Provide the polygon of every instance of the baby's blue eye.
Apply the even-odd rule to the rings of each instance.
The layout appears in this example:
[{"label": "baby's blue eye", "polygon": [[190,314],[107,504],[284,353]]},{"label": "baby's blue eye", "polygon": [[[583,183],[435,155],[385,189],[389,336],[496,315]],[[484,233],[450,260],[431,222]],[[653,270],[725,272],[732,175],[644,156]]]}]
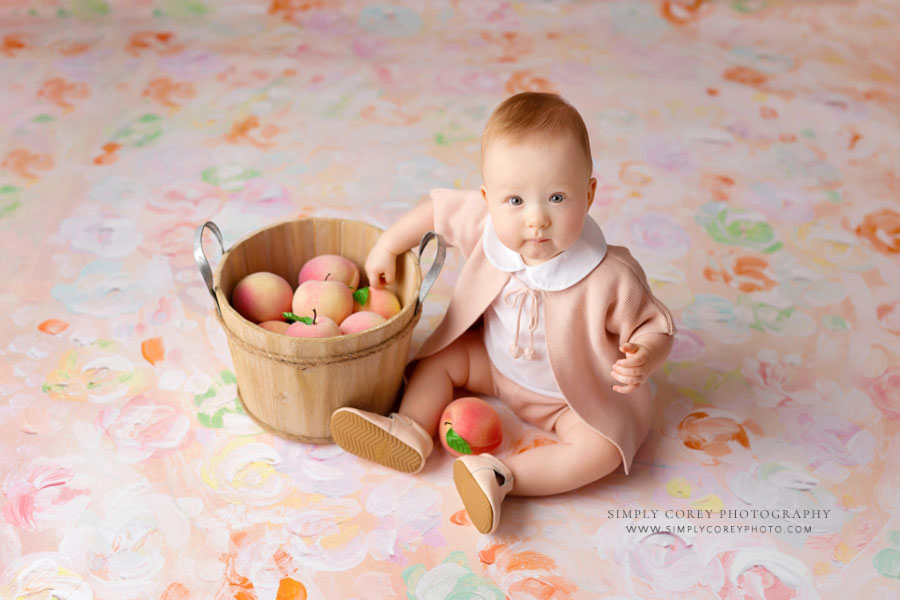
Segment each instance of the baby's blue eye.
[{"label": "baby's blue eye", "polygon": [[560,203],[564,200],[564,196],[562,194],[556,193],[558,194],[553,194],[550,198],[550,202],[556,203]]},{"label": "baby's blue eye", "polygon": [[509,203],[514,206],[518,206],[522,204],[523,200],[519,197],[515,196],[508,198]]}]

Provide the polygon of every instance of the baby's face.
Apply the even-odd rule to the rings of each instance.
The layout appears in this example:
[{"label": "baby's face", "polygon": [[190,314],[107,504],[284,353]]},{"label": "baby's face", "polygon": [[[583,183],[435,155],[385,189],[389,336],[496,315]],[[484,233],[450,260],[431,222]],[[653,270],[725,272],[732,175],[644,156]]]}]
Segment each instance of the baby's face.
[{"label": "baby's face", "polygon": [[481,189],[498,237],[503,244],[520,255],[526,265],[536,265],[551,259],[567,249],[579,239],[588,210],[593,200],[597,180],[590,177],[589,167],[581,149],[572,136],[545,139],[538,138],[512,143],[504,139],[495,140],[490,143],[483,158],[483,172],[484,184]]}]

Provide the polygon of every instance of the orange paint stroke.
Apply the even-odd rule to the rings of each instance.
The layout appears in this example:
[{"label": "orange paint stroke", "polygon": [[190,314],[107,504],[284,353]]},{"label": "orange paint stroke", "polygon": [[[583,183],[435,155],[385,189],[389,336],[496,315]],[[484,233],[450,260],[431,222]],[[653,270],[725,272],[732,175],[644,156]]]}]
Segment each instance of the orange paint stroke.
[{"label": "orange paint stroke", "polygon": [[675,25],[680,25],[699,19],[699,12],[704,0],[664,0],[661,7],[661,13],[664,18]]},{"label": "orange paint stroke", "polygon": [[174,44],[174,34],[170,32],[139,31],[131,35],[126,50],[133,55],[138,56],[147,51],[155,52],[160,55],[172,54],[181,51],[184,45]]},{"label": "orange paint stroke", "polygon": [[235,123],[232,127],[230,132],[225,136],[227,141],[233,143],[238,143],[246,141],[255,146],[263,149],[271,147],[274,144],[268,141],[281,131],[278,127],[271,125],[261,126],[259,118],[253,115],[241,121]]},{"label": "orange paint stroke", "polygon": [[481,563],[486,565],[495,564],[498,554],[503,552],[507,548],[507,544],[495,544],[485,548],[478,553],[479,559]]},{"label": "orange paint stroke", "polygon": [[312,10],[324,8],[325,4],[324,0],[272,0],[269,7],[268,12],[271,15],[281,15],[286,21],[295,21],[298,13],[304,13]]},{"label": "orange paint stroke", "polygon": [[4,36],[0,45],[0,52],[1,52],[8,57],[13,58],[15,57],[16,53],[27,48],[27,44],[24,41],[23,34],[8,34]]},{"label": "orange paint stroke", "polygon": [[72,101],[77,100],[86,100],[90,95],[90,89],[85,83],[71,83],[60,77],[56,77],[45,81],[38,92],[38,97],[44,98],[53,104],[67,111],[71,111],[75,106]]},{"label": "orange paint stroke", "polygon": [[700,411],[688,414],[678,425],[678,431],[684,445],[692,449],[702,451],[711,457],[720,457],[731,453],[731,443],[736,442],[748,450],[750,445],[747,433],[742,424],[736,423],[733,419],[726,417],[711,417],[705,412]]},{"label": "orange paint stroke", "polygon": [[900,253],[900,214],[888,207],[865,215],[863,221],[855,230],[856,234],[869,242],[878,251],[889,256]]},{"label": "orange paint stroke", "polygon": [[184,83],[175,82],[168,77],[164,76],[151,80],[142,95],[162,104],[170,108],[180,108],[181,104],[175,99],[183,101],[192,99],[195,95],[194,85],[188,82]]},{"label": "orange paint stroke", "polygon": [[760,114],[763,119],[774,119],[778,117],[778,113],[776,109],[766,106],[761,106],[759,109]]},{"label": "orange paint stroke", "polygon": [[873,90],[868,90],[862,93],[864,99],[868,101],[875,101],[885,103],[889,102],[891,100],[891,96],[884,90],[878,89]]},{"label": "orange paint stroke", "polygon": [[305,587],[302,583],[298,582],[291,578],[284,578],[279,581],[279,586],[277,591],[276,600],[307,600],[307,591]]},{"label": "orange paint stroke", "polygon": [[369,105],[363,108],[360,112],[360,116],[370,121],[387,125],[402,126],[408,126],[418,121],[420,117],[419,115],[406,110],[397,103],[393,103],[389,106],[382,105]]},{"label": "orange paint stroke", "polygon": [[653,180],[648,168],[644,163],[630,161],[626,161],[621,164],[618,174],[619,179],[623,184],[635,187],[642,187],[650,184]]},{"label": "orange paint stroke", "polygon": [[86,42],[70,41],[67,40],[56,46],[59,52],[65,56],[76,56],[84,53],[91,49],[92,44]]},{"label": "orange paint stroke", "polygon": [[885,303],[878,306],[876,310],[876,315],[879,325],[891,333],[896,335],[900,335],[900,299],[889,304]]},{"label": "orange paint stroke", "polygon": [[556,564],[553,559],[541,553],[533,551],[524,551],[518,553],[511,557],[504,566],[505,572],[510,572],[520,570],[534,570],[538,569],[551,570],[556,569]]},{"label": "orange paint stroke", "polygon": [[236,532],[231,535],[231,545],[235,548],[231,551],[223,554],[218,559],[225,564],[225,581],[220,592],[221,597],[229,597],[235,600],[257,600],[253,583],[247,578],[238,573],[235,563],[237,556],[236,550],[247,543],[248,536],[246,532]]},{"label": "orange paint stroke", "polygon": [[163,341],[161,337],[156,337],[145,340],[141,345],[142,356],[152,365],[154,365],[164,359],[165,353]]},{"label": "orange paint stroke", "polygon": [[554,559],[540,552],[529,550],[514,552],[505,544],[493,544],[479,552],[478,556],[483,565],[496,565],[496,569],[503,574],[528,573],[524,578],[516,581],[516,574],[510,578],[514,580],[508,589],[515,598],[521,597],[538,598],[544,600],[567,600],[579,588],[570,582],[552,572],[558,567]]},{"label": "orange paint stroke", "polygon": [[760,71],[749,67],[737,66],[726,71],[722,76],[727,80],[754,87],[758,87],[764,85],[768,79],[766,75]]},{"label": "orange paint stroke", "polygon": [[531,53],[532,45],[530,38],[523,36],[517,32],[511,31],[506,31],[497,33],[489,31],[483,31],[480,36],[487,42],[499,46],[501,54],[495,61],[502,63],[517,62],[521,56]]},{"label": "orange paint stroke", "polygon": [[557,93],[555,87],[545,78],[536,75],[526,70],[514,72],[505,85],[505,89],[510,95],[527,91]]},{"label": "orange paint stroke", "polygon": [[703,174],[701,181],[701,187],[708,189],[712,197],[715,201],[727,201],[730,197],[731,187],[735,185],[735,180],[729,176],[718,174]]},{"label": "orange paint stroke", "polygon": [[746,293],[768,290],[775,287],[776,281],[766,273],[769,264],[766,259],[754,256],[737,256],[730,265],[720,266],[713,260],[713,264],[704,268],[703,275],[709,282],[716,282],[721,280],[728,285]]},{"label": "orange paint stroke", "polygon": [[104,145],[102,149],[104,154],[98,156],[93,159],[93,163],[97,165],[105,165],[114,163],[118,158],[116,152],[122,147],[119,143],[111,142]]},{"label": "orange paint stroke", "polygon": [[168,586],[160,597],[160,600],[186,600],[190,597],[190,593],[187,587],[183,584],[179,582],[174,582]]},{"label": "orange paint stroke", "polygon": [[38,179],[38,175],[33,171],[38,170],[48,171],[54,167],[54,161],[50,155],[41,153],[32,153],[26,149],[20,148],[14,150],[7,154],[0,166],[7,169],[20,176],[29,179]]},{"label": "orange paint stroke", "polygon": [[292,556],[285,552],[283,548],[279,548],[272,557],[282,576],[287,576],[291,572],[291,568],[293,565],[293,561]]},{"label": "orange paint stroke", "polygon": [[533,598],[539,600],[569,600],[574,592],[578,590],[577,586],[569,582],[558,576],[549,576],[538,579],[531,577],[513,583],[509,588],[510,597],[517,598]]},{"label": "orange paint stroke", "polygon": [[451,523],[462,526],[467,525],[469,522],[468,516],[465,510],[466,509],[462,509],[451,515],[450,520]]},{"label": "orange paint stroke", "polygon": [[51,335],[57,335],[67,329],[69,325],[67,322],[53,318],[44,321],[38,325],[38,330]]}]

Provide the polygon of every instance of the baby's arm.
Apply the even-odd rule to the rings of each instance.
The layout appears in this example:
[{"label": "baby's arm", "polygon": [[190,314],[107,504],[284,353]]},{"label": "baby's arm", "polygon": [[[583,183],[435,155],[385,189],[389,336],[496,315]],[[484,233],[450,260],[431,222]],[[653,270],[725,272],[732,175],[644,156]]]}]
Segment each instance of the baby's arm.
[{"label": "baby's arm", "polygon": [[397,222],[384,232],[370,252],[366,260],[365,269],[370,285],[380,287],[394,282],[396,269],[396,257],[406,251],[418,245],[422,237],[429,231],[434,230],[434,208],[432,199],[429,198],[402,216]]},{"label": "baby's arm", "polygon": [[613,386],[613,390],[622,393],[628,393],[634,390],[647,381],[651,374],[663,366],[673,345],[674,336],[660,333],[644,333],[639,335],[631,342],[627,342],[620,347],[620,351],[626,354],[626,358],[620,359],[613,364],[611,372],[612,377],[624,385],[618,386]]}]

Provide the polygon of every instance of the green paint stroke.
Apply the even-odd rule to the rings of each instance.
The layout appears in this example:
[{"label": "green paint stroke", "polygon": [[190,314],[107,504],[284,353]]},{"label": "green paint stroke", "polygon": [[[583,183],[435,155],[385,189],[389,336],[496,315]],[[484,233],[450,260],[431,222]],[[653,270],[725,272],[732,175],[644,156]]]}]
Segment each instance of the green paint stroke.
[{"label": "green paint stroke", "polygon": [[769,253],[779,250],[782,246],[781,242],[776,239],[775,231],[771,226],[756,215],[739,210],[717,202],[710,202],[700,207],[695,217],[695,222],[703,226],[709,236],[716,242],[731,245],[749,248],[757,251]]},{"label": "green paint stroke", "polygon": [[73,14],[78,17],[83,18],[87,18],[101,16],[107,16],[110,12],[110,6],[104,0],[72,0],[70,6]]},{"label": "green paint stroke", "polygon": [[5,185],[0,188],[0,218],[4,218],[10,216],[22,206],[21,197],[22,193],[22,189],[18,187],[10,185]]},{"label": "green paint stroke", "polygon": [[178,18],[186,18],[202,16],[209,14],[212,10],[205,3],[193,0],[165,0],[162,4],[166,16],[170,16]]},{"label": "green paint stroke", "polygon": [[202,172],[201,176],[203,180],[226,191],[237,191],[242,190],[247,180],[261,176],[260,172],[253,169],[237,165],[232,165],[224,167],[212,167],[207,169]]},{"label": "green paint stroke", "polygon": [[900,579],[900,550],[893,548],[884,548],[877,553],[873,559],[873,565],[880,574],[884,576],[896,579]]},{"label": "green paint stroke", "polygon": [[850,329],[849,325],[845,319],[839,315],[825,315],[823,318],[823,323],[830,331],[845,331]]},{"label": "green paint stroke", "polygon": [[888,533],[888,540],[890,545],[900,548],[900,531],[896,530],[892,530],[892,531]]},{"label": "green paint stroke", "polygon": [[402,572],[403,579],[407,586],[406,594],[407,600],[428,600],[439,597],[445,600],[471,600],[475,597],[479,600],[505,600],[505,595],[493,582],[474,573],[468,565],[466,554],[461,551],[454,551],[440,564],[429,570],[422,564],[412,565]]},{"label": "green paint stroke", "polygon": [[160,115],[146,114],[133,120],[125,125],[113,136],[113,140],[120,143],[125,146],[141,147],[146,145],[159,138],[163,133],[163,119]]},{"label": "green paint stroke", "polygon": [[227,386],[236,384],[236,377],[228,370],[223,370],[205,393],[195,395],[194,402],[198,409],[197,416],[198,422],[204,427],[214,429],[224,428],[224,419],[227,414],[235,414],[244,415],[245,413],[241,404],[236,395],[233,399],[224,403],[215,399],[223,390]]}]

